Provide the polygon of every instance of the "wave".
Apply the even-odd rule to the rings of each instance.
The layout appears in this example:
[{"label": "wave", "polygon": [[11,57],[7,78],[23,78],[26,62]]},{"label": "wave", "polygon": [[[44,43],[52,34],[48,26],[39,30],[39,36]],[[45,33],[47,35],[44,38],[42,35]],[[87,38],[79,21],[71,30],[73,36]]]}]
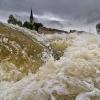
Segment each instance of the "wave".
[{"label": "wave", "polygon": [[[0,85],[0,100],[99,100],[100,98],[100,35],[98,35],[87,33],[72,33],[70,34],[66,35],[64,34],[60,35],[54,34],[56,35],[41,35],[42,41],[45,37],[45,40],[42,42],[49,46],[52,42],[56,43],[57,46],[61,44],[60,48],[63,45],[69,44],[63,49],[63,54],[60,58],[59,60],[55,60],[52,56],[48,57],[45,63],[40,66],[36,73],[32,73],[30,72],[22,78],[20,75],[21,79],[17,81],[13,81],[13,79],[10,81],[1,80]],[[1,73],[3,77],[5,77],[6,73],[0,69],[0,73]],[[8,71],[10,67],[16,71],[17,72],[18,70],[10,65],[9,64],[8,69]],[[0,68],[1,67],[5,65],[0,64]],[[31,66],[27,67],[30,68]]]}]

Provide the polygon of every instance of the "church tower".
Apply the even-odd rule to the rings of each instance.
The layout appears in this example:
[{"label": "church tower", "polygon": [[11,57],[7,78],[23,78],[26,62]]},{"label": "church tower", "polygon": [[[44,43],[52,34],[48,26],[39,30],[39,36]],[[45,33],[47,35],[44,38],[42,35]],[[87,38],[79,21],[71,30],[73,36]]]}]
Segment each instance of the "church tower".
[{"label": "church tower", "polygon": [[30,23],[33,24],[34,23],[33,12],[31,8],[30,20]]}]

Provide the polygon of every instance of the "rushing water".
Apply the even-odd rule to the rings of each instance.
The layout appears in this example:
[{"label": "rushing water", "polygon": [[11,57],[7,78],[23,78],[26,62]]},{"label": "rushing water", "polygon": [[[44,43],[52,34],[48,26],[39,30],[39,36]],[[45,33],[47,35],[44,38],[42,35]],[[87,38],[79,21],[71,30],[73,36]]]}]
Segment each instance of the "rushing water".
[{"label": "rushing water", "polygon": [[[49,35],[43,36],[42,34],[41,38],[42,38],[49,41],[43,41],[46,42],[48,46],[50,42],[54,40],[57,41],[60,39],[61,45],[65,45],[61,42],[64,41],[63,43],[67,43],[68,45],[64,51],[64,53],[62,57],[58,60],[56,60],[52,57],[48,57],[46,61],[39,69],[35,74],[30,73],[27,75],[23,77],[18,73],[18,77],[22,77],[21,80],[17,81],[8,81],[2,80],[2,77],[3,77],[7,76],[5,72],[0,68],[0,75],[1,73],[0,82],[0,100],[100,100],[100,36],[88,33],[81,33],[83,34],[75,33],[71,33],[73,34],[65,35],[67,34],[59,35]],[[19,71],[13,65],[9,65],[7,69],[12,70],[17,72]],[[5,66],[2,64],[0,64],[0,66]],[[13,74],[12,73],[12,77],[9,78],[13,78]],[[10,68],[9,66],[13,66],[13,67]],[[30,68],[31,66],[27,67]],[[17,78],[17,74],[16,75]]]}]

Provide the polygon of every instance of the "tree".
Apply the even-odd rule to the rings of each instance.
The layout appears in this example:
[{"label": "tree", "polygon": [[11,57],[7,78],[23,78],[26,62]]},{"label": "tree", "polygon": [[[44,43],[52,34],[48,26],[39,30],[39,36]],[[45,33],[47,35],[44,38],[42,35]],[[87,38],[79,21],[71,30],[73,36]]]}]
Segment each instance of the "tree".
[{"label": "tree", "polygon": [[23,25],[23,27],[25,27],[32,30],[33,29],[33,25],[29,22],[25,21]]},{"label": "tree", "polygon": [[21,21],[17,21],[17,25],[21,27],[23,26]]},{"label": "tree", "polygon": [[38,31],[39,26],[40,27],[43,27],[43,24],[41,23],[34,23],[33,25],[36,31]]},{"label": "tree", "polygon": [[97,33],[100,33],[100,24],[99,22],[96,26],[96,29]]},{"label": "tree", "polygon": [[23,25],[22,23],[19,19],[18,21],[12,14],[9,16],[8,23],[11,24],[17,25],[21,27],[25,27],[32,30],[34,29],[34,30],[38,31],[39,27],[43,27],[43,24],[41,23],[35,23],[33,24],[27,21],[23,22],[25,23]]},{"label": "tree", "polygon": [[8,21],[9,24],[13,24],[16,25],[17,21],[17,19],[12,15],[10,15]]},{"label": "tree", "polygon": [[21,27],[22,27],[22,22],[21,21],[16,19],[13,15],[10,15],[8,21],[9,24],[12,24],[17,25]]}]

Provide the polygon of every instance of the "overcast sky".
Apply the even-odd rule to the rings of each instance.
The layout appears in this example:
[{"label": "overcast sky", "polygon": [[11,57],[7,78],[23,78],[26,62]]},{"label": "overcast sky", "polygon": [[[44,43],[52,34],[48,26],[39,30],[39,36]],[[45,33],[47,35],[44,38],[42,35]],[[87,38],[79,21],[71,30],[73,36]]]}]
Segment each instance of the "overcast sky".
[{"label": "overcast sky", "polygon": [[[72,19],[76,21],[81,21],[89,24],[93,23],[97,21],[100,21],[100,0],[0,0],[0,18],[4,19],[7,13],[8,14],[10,14],[12,12],[21,13],[19,14],[23,13],[24,14],[30,12],[31,7],[32,8],[34,13],[38,15],[52,15],[57,16],[54,18],[60,17],[58,18],[67,19]],[[5,13],[6,11],[6,14]]]}]

